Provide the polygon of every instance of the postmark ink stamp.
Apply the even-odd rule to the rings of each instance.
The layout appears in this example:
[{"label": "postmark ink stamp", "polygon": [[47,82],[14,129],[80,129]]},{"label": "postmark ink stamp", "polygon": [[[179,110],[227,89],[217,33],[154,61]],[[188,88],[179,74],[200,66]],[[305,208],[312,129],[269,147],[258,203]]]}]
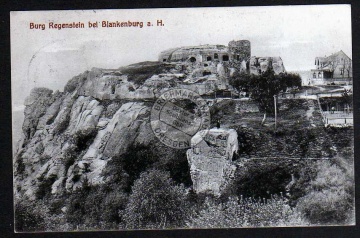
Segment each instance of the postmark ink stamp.
[{"label": "postmark ink stamp", "polygon": [[210,112],[206,102],[199,94],[191,90],[178,88],[167,91],[160,95],[153,105],[151,112],[151,127],[154,134],[161,142],[170,147],[180,149],[189,148],[191,138],[199,131],[204,131],[204,136],[206,135],[206,131],[210,126]]}]

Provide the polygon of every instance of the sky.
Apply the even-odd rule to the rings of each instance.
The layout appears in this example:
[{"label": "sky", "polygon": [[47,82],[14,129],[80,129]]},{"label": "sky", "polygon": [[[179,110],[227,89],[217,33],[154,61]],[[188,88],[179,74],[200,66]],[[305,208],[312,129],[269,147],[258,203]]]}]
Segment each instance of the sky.
[{"label": "sky", "polygon": [[[145,61],[155,61],[161,51],[174,47],[207,44],[220,44],[227,45],[230,40],[251,40],[251,56],[281,56],[287,71],[304,70],[309,70],[314,67],[314,58],[318,56],[324,56],[343,50],[351,59],[352,55],[351,28],[351,5],[309,5],[303,6],[234,7],[204,8],[99,10],[45,11],[11,12],[11,70],[13,110],[21,109],[25,98],[33,87],[44,87],[62,91],[67,81],[74,76],[94,67],[103,68],[116,68],[138,62]],[[135,21],[150,22],[154,25],[150,27],[112,28],[88,28],[88,22],[117,21],[129,21]],[[48,29],[48,22],[60,23],[85,22],[85,29]],[[37,29],[30,29],[30,23],[39,24],[45,24],[45,30]],[[163,26],[156,26],[156,20],[162,20]]]}]

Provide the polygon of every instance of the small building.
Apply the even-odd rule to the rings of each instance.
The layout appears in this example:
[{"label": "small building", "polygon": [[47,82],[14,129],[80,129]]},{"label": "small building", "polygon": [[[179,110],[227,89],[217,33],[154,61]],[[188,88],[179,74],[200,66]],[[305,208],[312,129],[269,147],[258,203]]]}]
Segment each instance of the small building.
[{"label": "small building", "polygon": [[315,57],[315,69],[312,69],[308,81],[308,85],[347,85],[352,84],[352,61],[341,49],[340,51],[331,55],[327,57]]}]

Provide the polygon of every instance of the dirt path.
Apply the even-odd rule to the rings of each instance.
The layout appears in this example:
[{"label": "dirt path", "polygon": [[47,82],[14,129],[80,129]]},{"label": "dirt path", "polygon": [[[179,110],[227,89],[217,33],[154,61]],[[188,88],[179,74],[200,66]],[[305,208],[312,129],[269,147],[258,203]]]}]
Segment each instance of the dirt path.
[{"label": "dirt path", "polygon": [[308,104],[309,108],[306,112],[306,116],[308,120],[309,120],[312,125],[314,125],[313,118],[313,116],[312,115],[315,110],[315,106],[313,100],[308,100]]}]

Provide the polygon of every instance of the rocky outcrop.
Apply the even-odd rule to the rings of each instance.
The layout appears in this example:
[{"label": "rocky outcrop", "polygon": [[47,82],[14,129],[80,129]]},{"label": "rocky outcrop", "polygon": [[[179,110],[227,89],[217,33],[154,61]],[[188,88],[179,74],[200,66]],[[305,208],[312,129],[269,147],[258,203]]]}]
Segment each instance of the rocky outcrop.
[{"label": "rocky outcrop", "polygon": [[274,70],[275,74],[285,73],[285,67],[284,67],[282,59],[279,57],[258,57],[254,56],[250,58],[250,64],[249,69],[251,74],[259,75],[269,69],[270,69]]},{"label": "rocky outcrop", "polygon": [[22,128],[26,139],[31,138],[34,134],[40,118],[45,114],[48,108],[56,98],[57,95],[52,96],[52,90],[44,88],[35,88],[31,90],[30,95],[26,98],[25,102],[25,106],[24,114],[25,116],[23,126]]},{"label": "rocky outcrop", "polygon": [[[41,89],[35,89],[27,100],[26,120],[23,127],[31,132],[27,142],[23,143],[22,147],[15,156],[15,171],[16,197],[25,195],[31,200],[42,196],[44,190],[49,190],[53,194],[61,194],[65,191],[71,191],[81,186],[85,178],[92,184],[103,183],[102,171],[109,160],[126,152],[130,144],[147,144],[153,139],[148,118],[150,109],[141,102],[137,102],[114,104],[107,106],[94,97],[79,95],[77,89],[72,92],[51,94],[51,90]],[[80,89],[85,85],[78,85]],[[106,107],[112,107],[109,111]]]},{"label": "rocky outcrop", "polygon": [[209,193],[218,196],[225,190],[232,180],[236,167],[232,162],[232,157],[238,152],[238,145],[237,132],[232,129],[218,129],[214,128],[207,131],[199,131],[191,140],[191,148],[187,152],[187,157],[190,168],[190,172],[193,183],[193,188],[196,193]]},{"label": "rocky outcrop", "polygon": [[[130,145],[135,144],[148,144],[153,137],[149,124],[147,119],[149,115],[149,108],[141,103],[124,103],[119,109],[112,118],[113,119],[102,118],[98,121],[97,126],[98,130],[94,139],[81,158],[69,167],[67,174],[66,189],[70,190],[82,185],[81,181],[86,177],[92,185],[105,182],[102,173],[109,159],[117,157],[126,152]],[[81,182],[77,183],[74,183],[74,176]]]}]

